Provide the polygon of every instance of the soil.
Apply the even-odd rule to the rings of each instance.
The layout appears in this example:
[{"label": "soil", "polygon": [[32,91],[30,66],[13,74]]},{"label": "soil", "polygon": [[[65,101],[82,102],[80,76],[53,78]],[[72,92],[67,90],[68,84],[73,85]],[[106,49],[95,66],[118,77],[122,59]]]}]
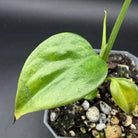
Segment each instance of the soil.
[{"label": "soil", "polygon": [[[53,128],[57,135],[62,136],[68,137],[89,138],[97,137],[102,138],[106,137],[105,130],[105,128],[101,130],[100,131],[96,129],[96,125],[99,123],[98,121],[93,123],[88,120],[86,116],[86,112],[88,112],[82,107],[82,103],[86,100],[82,99],[78,101],[68,105],[62,107],[56,108],[49,110],[49,117],[54,111],[56,114],[55,120],[53,120],[49,119],[48,121],[51,127]],[[122,128],[121,131],[121,136],[118,137],[128,137],[138,138],[138,117],[137,117],[132,114],[131,115],[133,119],[132,120],[131,124],[127,126],[124,126],[122,122],[126,121],[127,114],[122,111],[116,104],[113,99],[110,93],[109,84],[110,86],[110,81],[108,81],[104,83],[98,88],[98,92],[96,98],[93,100],[88,100],[90,107],[95,106],[99,109],[100,113],[101,112],[100,105],[100,101],[102,101],[109,105],[112,109],[116,110],[117,112],[115,115],[111,114],[106,114],[106,118],[111,118],[114,116],[119,120],[117,125],[118,125]],[[130,79],[135,82],[136,85],[138,85],[138,68],[136,68],[133,61],[126,56],[125,55],[117,54],[113,54],[111,55],[110,55],[107,62],[108,64],[108,77],[124,77],[128,79]],[[110,123],[111,119],[110,122],[106,121],[106,125]],[[114,138],[118,136],[112,136]],[[129,126],[134,126],[133,128]]]}]

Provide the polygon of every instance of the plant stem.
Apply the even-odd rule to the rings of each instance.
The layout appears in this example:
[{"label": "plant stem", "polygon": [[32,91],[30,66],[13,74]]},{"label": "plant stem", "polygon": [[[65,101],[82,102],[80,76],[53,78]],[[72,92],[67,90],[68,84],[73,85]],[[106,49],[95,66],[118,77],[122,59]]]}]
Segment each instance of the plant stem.
[{"label": "plant stem", "polygon": [[110,36],[107,44],[104,50],[105,51],[101,51],[104,53],[101,54],[101,58],[106,61],[107,61],[109,55],[111,50],[116,38],[119,31],[120,27],[122,23],[126,13],[131,2],[131,0],[125,0],[125,1],[119,14],[114,26]]}]

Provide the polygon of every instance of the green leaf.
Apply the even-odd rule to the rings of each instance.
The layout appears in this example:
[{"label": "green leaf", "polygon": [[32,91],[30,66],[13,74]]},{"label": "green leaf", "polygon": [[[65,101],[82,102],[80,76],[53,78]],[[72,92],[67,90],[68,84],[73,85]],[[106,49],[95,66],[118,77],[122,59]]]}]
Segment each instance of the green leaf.
[{"label": "green leaf", "polygon": [[105,11],[104,10],[105,14],[105,15],[103,23],[103,33],[102,40],[101,51],[105,49],[106,45],[106,24],[107,12]]},{"label": "green leaf", "polygon": [[31,112],[52,108],[62,106],[78,100],[82,98],[98,87],[105,79],[108,71],[106,63],[96,54],[89,43],[85,39],[78,35],[71,33],[61,33],[53,36],[49,38],[40,44],[31,54],[26,61],[21,72],[18,84],[16,99],[15,104],[15,115],[16,119],[25,114]]},{"label": "green leaf", "polygon": [[105,10],[105,15],[103,23],[103,30],[102,43],[101,47],[100,56],[102,58],[104,53],[106,49],[107,44],[106,43],[106,24],[107,12]]},{"label": "green leaf", "polygon": [[117,105],[124,111],[129,114],[132,113],[132,112],[135,108],[137,104],[138,91],[135,84],[131,81],[127,79],[123,78],[107,78],[112,80],[111,81],[110,88],[112,96],[114,99]]},{"label": "green leaf", "polygon": [[96,97],[97,93],[98,90],[96,89],[94,90],[84,97],[84,99],[88,100],[92,100]]}]

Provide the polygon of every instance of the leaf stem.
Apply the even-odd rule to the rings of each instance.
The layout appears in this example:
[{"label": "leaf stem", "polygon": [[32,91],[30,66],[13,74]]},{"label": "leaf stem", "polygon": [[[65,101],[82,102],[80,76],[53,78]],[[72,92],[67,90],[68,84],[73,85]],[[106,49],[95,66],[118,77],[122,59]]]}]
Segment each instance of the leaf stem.
[{"label": "leaf stem", "polygon": [[126,13],[131,2],[131,0],[125,0],[125,1],[119,14],[114,26],[110,36],[107,44],[105,48],[101,57],[103,60],[107,61],[109,55],[111,50],[116,38],[122,23]]}]

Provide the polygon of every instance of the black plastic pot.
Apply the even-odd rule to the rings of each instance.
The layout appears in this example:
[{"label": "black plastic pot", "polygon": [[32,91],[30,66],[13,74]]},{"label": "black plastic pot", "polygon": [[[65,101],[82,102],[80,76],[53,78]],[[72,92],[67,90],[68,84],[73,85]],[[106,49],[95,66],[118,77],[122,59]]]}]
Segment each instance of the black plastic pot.
[{"label": "black plastic pot", "polygon": [[[44,115],[44,120],[43,121],[46,126],[55,138],[66,138],[62,136],[59,136],[56,134],[48,123],[48,114],[49,110],[45,110]],[[112,50],[111,53],[115,53],[125,55],[129,57],[131,59],[133,60],[131,61],[134,61],[135,66],[138,67],[138,58],[130,53],[126,51],[124,51]],[[95,49],[95,52],[99,53],[100,51],[101,50]]]}]

